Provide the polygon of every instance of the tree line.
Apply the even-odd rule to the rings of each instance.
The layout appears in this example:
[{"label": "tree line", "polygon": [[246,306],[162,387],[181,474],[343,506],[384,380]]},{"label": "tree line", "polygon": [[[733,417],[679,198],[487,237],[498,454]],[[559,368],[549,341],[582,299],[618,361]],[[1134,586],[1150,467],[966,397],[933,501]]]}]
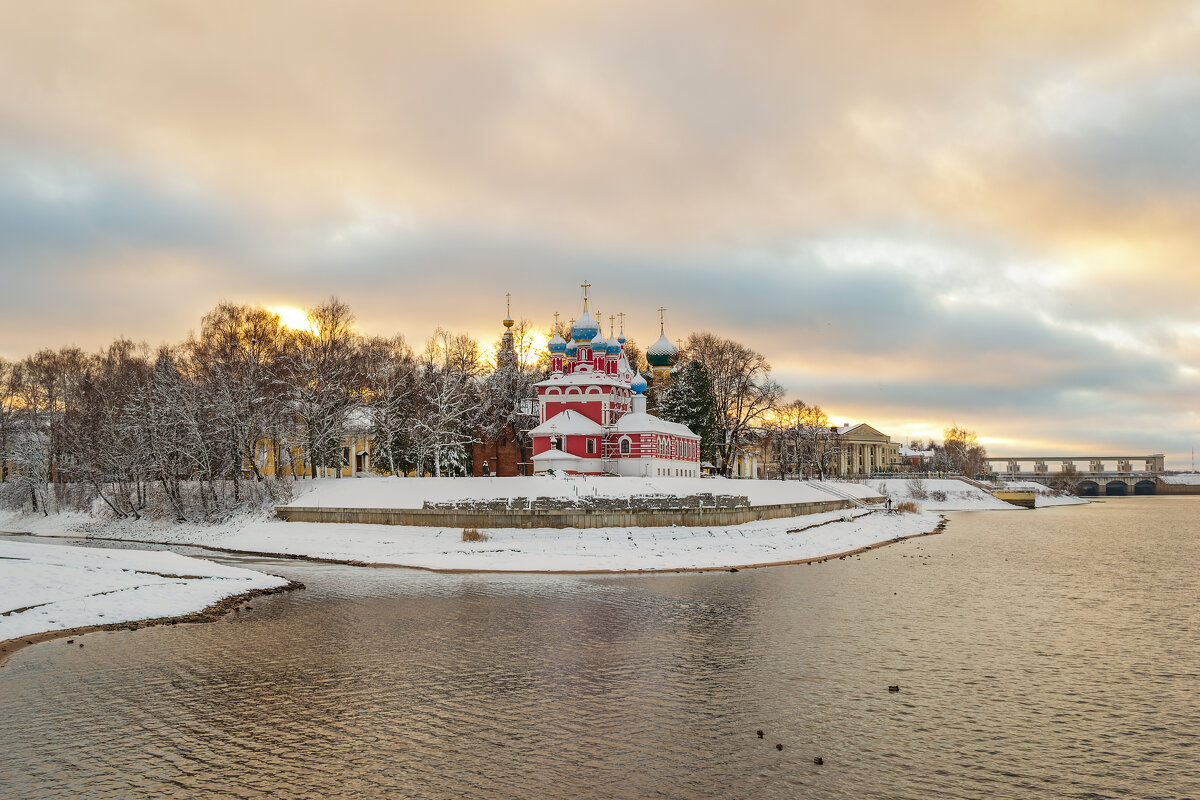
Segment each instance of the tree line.
[{"label": "tree line", "polygon": [[[345,436],[359,434],[371,437],[373,468],[399,475],[408,473],[463,474],[468,468],[471,442],[508,433],[516,438],[537,422],[526,402],[543,373],[542,366],[517,359],[491,369],[483,365],[480,344],[469,336],[438,329],[417,352],[400,336],[388,338],[359,335],[349,306],[333,297],[309,311],[310,329],[288,329],[277,315],[261,307],[223,303],[204,316],[198,334],[154,350],[121,338],[92,355],[73,347],[41,351],[13,363],[0,359],[0,503],[44,512],[99,503],[119,517],[140,517],[153,499],[177,519],[218,516],[240,504],[286,493],[281,480],[341,473]],[[528,338],[528,324],[518,327],[518,336]]]},{"label": "tree line", "polygon": [[[438,328],[417,351],[402,337],[365,336],[356,331],[350,307],[335,297],[309,310],[309,328],[286,328],[279,316],[262,307],[222,303],[203,317],[199,331],[179,343],[154,349],[121,338],[90,355],[75,347],[41,351],[12,363],[0,358],[0,504],[48,513],[65,507],[88,509],[97,503],[118,517],[138,518],[150,508],[180,520],[219,517],[238,505],[288,494],[287,481],[342,472],[346,435],[370,437],[372,470],[388,474],[464,475],[471,471],[471,444],[505,439],[516,443],[525,462],[531,454],[528,431],[538,423],[535,384],[549,376],[548,354],[535,352],[536,330],[524,319],[513,327],[515,356],[485,363],[483,347],[470,336]],[[671,381],[649,389],[650,408],[661,417],[687,425],[701,437],[701,456],[725,475],[746,446],[771,449],[783,474],[829,475],[838,451],[824,411],[799,401],[788,402],[763,355],[735,341],[702,331],[688,337]],[[625,350],[635,368],[647,367],[637,344],[629,339]]]}]

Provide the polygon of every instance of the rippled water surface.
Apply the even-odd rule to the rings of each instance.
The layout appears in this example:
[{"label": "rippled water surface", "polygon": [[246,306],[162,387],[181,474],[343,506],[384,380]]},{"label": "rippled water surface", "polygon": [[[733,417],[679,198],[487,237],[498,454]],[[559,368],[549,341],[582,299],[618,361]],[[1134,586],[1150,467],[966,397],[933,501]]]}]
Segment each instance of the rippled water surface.
[{"label": "rippled water surface", "polygon": [[1058,509],[953,515],[947,532],[831,563],[726,573],[628,577],[452,575],[226,558],[304,581],[308,590],[253,601],[249,609],[213,624],[87,635],[82,649],[59,640],[25,649],[0,670],[0,796],[6,798],[339,797],[1118,798],[1200,797],[1200,571],[1200,498],[1149,497]]}]

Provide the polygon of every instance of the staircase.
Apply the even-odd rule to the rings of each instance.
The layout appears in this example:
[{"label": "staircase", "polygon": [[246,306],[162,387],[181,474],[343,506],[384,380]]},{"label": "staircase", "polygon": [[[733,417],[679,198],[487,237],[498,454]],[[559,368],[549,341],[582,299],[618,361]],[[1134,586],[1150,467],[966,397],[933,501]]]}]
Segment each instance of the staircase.
[{"label": "staircase", "polygon": [[874,507],[865,503],[860,499],[851,494],[843,491],[824,482],[816,482],[811,484],[830,494],[839,498],[850,502],[856,507],[865,509],[869,509]]}]

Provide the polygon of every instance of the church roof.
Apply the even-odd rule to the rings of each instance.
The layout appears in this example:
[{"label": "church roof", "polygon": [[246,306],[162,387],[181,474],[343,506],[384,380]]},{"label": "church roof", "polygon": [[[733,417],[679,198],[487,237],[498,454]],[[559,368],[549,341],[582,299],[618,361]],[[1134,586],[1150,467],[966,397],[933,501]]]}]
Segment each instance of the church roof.
[{"label": "church roof", "polygon": [[669,366],[678,355],[678,351],[662,331],[658,340],[648,347],[645,354],[648,362],[653,366],[660,367]]},{"label": "church roof", "polygon": [[602,433],[602,426],[579,412],[568,409],[563,411],[534,428],[528,434],[532,436],[598,435]]},{"label": "church roof", "polygon": [[571,329],[571,338],[578,342],[589,341],[595,337],[599,331],[600,326],[586,309],[581,316],[575,321]]},{"label": "church roof", "polygon": [[574,461],[579,462],[584,460],[580,456],[556,449],[550,449],[539,454],[532,456],[531,461],[535,462],[548,461]]},{"label": "church roof", "polygon": [[553,376],[536,384],[534,386],[587,386],[594,385],[627,388],[627,383],[602,372],[588,370]]},{"label": "church roof", "polygon": [[700,438],[687,427],[681,424],[667,421],[645,412],[631,412],[620,417],[615,424],[616,433],[659,433],[694,439]]}]

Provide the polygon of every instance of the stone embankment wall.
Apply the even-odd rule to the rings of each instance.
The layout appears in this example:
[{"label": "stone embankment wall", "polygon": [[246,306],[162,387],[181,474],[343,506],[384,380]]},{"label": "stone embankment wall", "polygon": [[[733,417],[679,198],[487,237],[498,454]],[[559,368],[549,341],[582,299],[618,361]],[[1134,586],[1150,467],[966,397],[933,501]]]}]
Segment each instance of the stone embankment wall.
[{"label": "stone embankment wall", "polygon": [[[661,498],[584,498],[568,501],[550,498],[521,498],[514,501],[486,501],[412,509],[328,508],[281,506],[276,508],[277,515],[285,521],[305,522],[375,524],[432,527],[491,528],[592,528],[610,527],[725,526],[761,520],[800,516],[852,508],[854,504],[847,500],[836,500],[754,506],[747,505],[746,498],[714,498],[708,497],[670,498],[672,508]],[[883,497],[864,498],[864,502],[883,502]]]},{"label": "stone embankment wall", "polygon": [[1169,495],[1200,495],[1200,485],[1194,484],[1183,484],[1167,483],[1161,480],[1156,480],[1155,493]]}]

